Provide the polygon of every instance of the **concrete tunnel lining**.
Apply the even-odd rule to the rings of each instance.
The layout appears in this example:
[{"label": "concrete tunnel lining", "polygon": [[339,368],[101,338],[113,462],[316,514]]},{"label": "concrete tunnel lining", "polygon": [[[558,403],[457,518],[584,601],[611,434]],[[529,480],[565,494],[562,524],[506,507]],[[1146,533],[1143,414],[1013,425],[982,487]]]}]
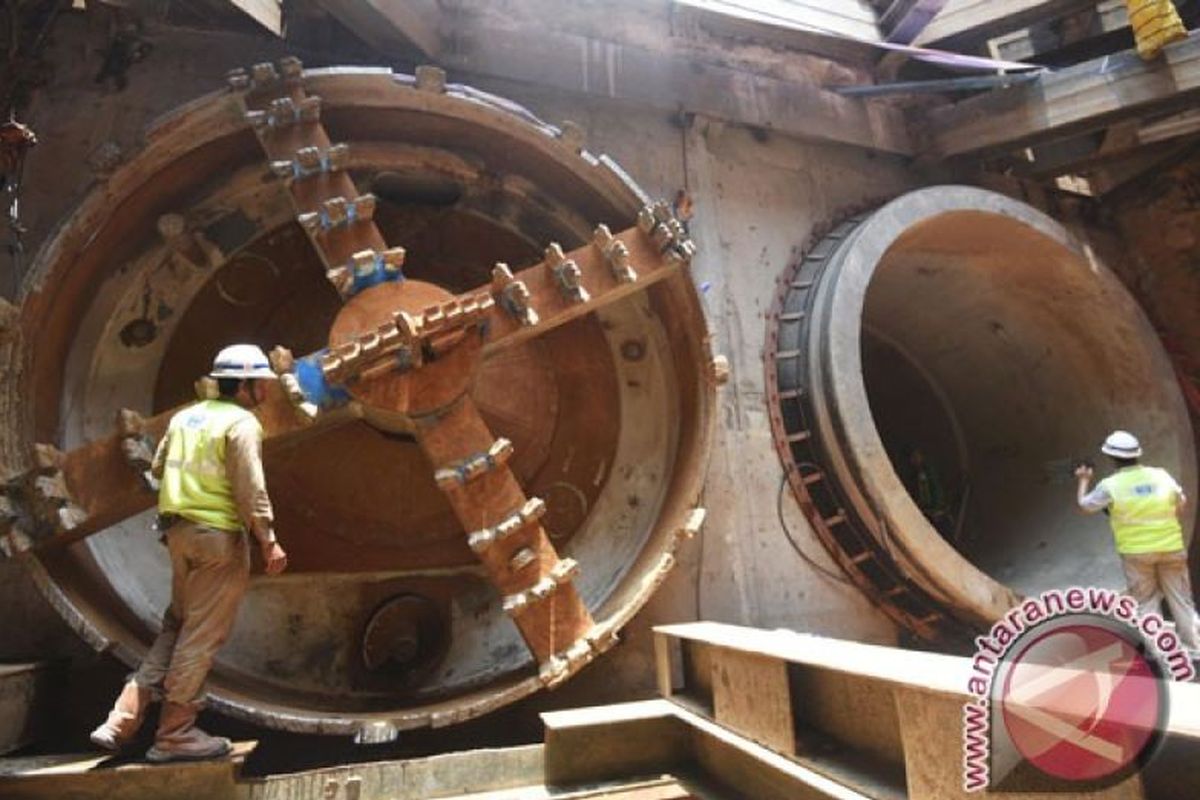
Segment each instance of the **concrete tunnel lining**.
[{"label": "concrete tunnel lining", "polygon": [[[1077,515],[1069,469],[1072,458],[1089,457],[1105,468],[1095,449],[1108,431],[1121,426],[1138,432],[1150,462],[1164,467],[1193,487],[1197,464],[1187,414],[1176,380],[1152,327],[1116,277],[1056,223],[1028,206],[998,195],[965,187],[937,187],[908,194],[867,218],[847,241],[820,284],[812,323],[819,333],[811,340],[821,441],[832,451],[839,478],[877,535],[890,536],[900,568],[956,617],[983,625],[1003,615],[1019,595],[1074,584],[1124,585],[1104,519]],[[890,455],[903,450],[903,443],[883,441],[863,372],[864,328],[881,333],[917,361],[949,407],[930,411],[960,429],[970,474],[964,539],[957,550],[929,524],[911,498]]]}]

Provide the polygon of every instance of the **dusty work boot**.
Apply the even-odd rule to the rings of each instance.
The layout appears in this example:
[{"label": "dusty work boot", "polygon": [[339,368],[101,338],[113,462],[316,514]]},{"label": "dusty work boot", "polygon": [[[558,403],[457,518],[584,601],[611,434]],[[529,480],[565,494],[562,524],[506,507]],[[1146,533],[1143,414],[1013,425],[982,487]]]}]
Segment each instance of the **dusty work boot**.
[{"label": "dusty work boot", "polygon": [[130,679],[124,686],[105,722],[91,733],[90,739],[93,744],[102,749],[115,752],[129,744],[136,735],[142,724],[148,707],[154,698],[153,690],[140,686]]},{"label": "dusty work boot", "polygon": [[197,705],[168,702],[164,703],[154,746],[147,753],[146,760],[156,763],[187,760],[204,760],[218,758],[228,755],[233,748],[229,739],[211,736],[194,726],[199,709]]}]

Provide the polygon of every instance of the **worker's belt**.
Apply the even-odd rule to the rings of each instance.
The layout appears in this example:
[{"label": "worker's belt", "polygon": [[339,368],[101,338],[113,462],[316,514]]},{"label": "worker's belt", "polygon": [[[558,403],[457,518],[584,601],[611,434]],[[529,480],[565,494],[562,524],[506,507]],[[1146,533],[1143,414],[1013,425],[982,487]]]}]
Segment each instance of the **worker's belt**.
[{"label": "worker's belt", "polygon": [[170,513],[159,513],[156,518],[155,527],[160,532],[165,532],[179,522],[185,519],[179,515]]},{"label": "worker's belt", "polygon": [[241,531],[229,531],[192,521],[181,515],[172,513],[159,513],[156,518],[155,527],[160,532],[165,534],[169,529],[180,523],[188,523],[203,531],[218,533],[238,533]]}]

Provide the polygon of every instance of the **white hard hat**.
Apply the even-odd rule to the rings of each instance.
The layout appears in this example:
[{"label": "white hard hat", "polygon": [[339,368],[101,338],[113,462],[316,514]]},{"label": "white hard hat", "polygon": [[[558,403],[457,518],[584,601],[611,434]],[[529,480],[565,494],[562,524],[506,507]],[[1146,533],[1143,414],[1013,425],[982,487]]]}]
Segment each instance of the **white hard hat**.
[{"label": "white hard hat", "polygon": [[1127,459],[1141,457],[1142,449],[1137,438],[1130,433],[1118,430],[1109,435],[1100,449],[1105,454],[1113,457]]},{"label": "white hard hat", "polygon": [[261,348],[250,344],[236,344],[223,348],[215,357],[210,378],[276,379],[277,375],[271,368],[268,358]]}]

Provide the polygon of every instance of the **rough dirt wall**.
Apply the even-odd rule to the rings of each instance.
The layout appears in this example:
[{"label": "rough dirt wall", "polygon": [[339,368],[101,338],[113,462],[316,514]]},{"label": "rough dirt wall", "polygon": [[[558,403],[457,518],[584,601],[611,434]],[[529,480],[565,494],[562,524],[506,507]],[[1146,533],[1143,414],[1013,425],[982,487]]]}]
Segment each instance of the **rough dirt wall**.
[{"label": "rough dirt wall", "polygon": [[1141,301],[1148,315],[1163,335],[1168,349],[1190,382],[1194,417],[1200,423],[1200,153],[1194,151],[1191,156],[1168,169],[1117,192],[1105,206],[1124,245],[1125,258],[1115,266],[1124,281]]},{"label": "rough dirt wall", "polygon": [[[705,500],[711,512],[705,535],[685,552],[678,569],[627,635],[627,645],[549,701],[556,705],[603,701],[653,691],[653,663],[649,625],[699,617],[766,627],[781,626],[870,641],[894,641],[896,631],[856,590],[806,565],[785,536],[779,512],[781,468],[772,445],[766,416],[762,351],[775,280],[814,230],[846,208],[911,189],[912,177],[900,164],[844,148],[814,145],[696,119],[679,120],[662,113],[631,110],[618,103],[583,102],[516,85],[482,85],[525,105],[549,122],[572,119],[587,131],[589,150],[611,154],[651,195],[669,197],[682,187],[691,191],[697,207],[691,230],[702,252],[694,265],[715,337],[715,349],[730,356],[732,379],[721,395],[722,413]],[[229,67],[277,56],[281,49],[272,41],[184,31],[153,31],[155,49],[147,61],[130,69],[128,88],[119,92],[94,82],[102,33],[77,16],[64,22],[52,44],[57,68],[51,85],[39,95],[28,119],[43,139],[28,161],[24,208],[31,254],[87,191],[103,187],[105,173],[138,143],[149,121],[194,97],[219,88]],[[61,655],[81,657],[79,644],[11,563],[0,564],[0,603],[22,613],[5,615],[0,627],[0,658]],[[797,545],[821,565],[832,567],[787,493],[782,496],[782,515]],[[14,294],[14,274],[6,262],[0,276],[5,295]]]}]

